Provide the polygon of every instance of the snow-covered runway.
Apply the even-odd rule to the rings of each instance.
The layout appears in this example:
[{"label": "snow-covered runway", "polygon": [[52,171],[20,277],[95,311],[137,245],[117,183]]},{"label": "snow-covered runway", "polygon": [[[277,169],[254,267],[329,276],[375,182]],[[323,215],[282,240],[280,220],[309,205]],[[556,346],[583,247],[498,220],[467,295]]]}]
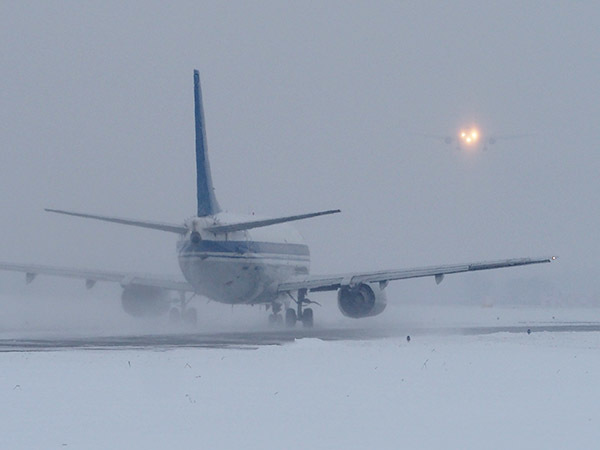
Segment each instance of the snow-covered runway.
[{"label": "snow-covered runway", "polygon": [[264,345],[250,351],[232,348],[188,348],[153,350],[66,350],[47,352],[0,352],[0,448],[14,449],[197,448],[303,448],[595,448],[600,437],[600,332],[536,332],[475,335],[418,335],[409,342],[403,336],[372,340],[326,341],[308,337],[283,345]]},{"label": "snow-covered runway", "polygon": [[122,349],[163,350],[178,348],[223,348],[256,349],[260,346],[269,345],[284,345],[300,339],[312,338],[327,341],[365,341],[379,339],[405,337],[410,340],[416,336],[436,335],[440,337],[455,335],[484,335],[497,333],[582,332],[600,332],[600,322],[572,322],[572,323],[495,326],[433,327],[398,326],[394,327],[353,327],[305,329],[301,328],[289,329],[282,327],[260,330],[213,332],[185,332],[135,335],[130,334],[89,336],[71,336],[67,333],[38,337],[23,336],[6,338],[0,336],[0,352],[49,351],[56,350],[79,349],[113,350]]}]

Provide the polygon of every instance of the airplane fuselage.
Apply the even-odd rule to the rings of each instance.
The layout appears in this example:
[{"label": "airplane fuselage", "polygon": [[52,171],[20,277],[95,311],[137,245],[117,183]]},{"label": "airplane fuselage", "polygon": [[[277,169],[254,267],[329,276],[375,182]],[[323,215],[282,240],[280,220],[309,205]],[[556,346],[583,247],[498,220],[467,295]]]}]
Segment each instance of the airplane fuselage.
[{"label": "airplane fuselage", "polygon": [[[308,275],[310,263],[310,253],[300,234],[292,227],[286,224],[275,225],[270,227],[216,234],[203,230],[210,226],[257,219],[253,216],[234,216],[223,212],[213,216],[192,218],[186,222],[189,232],[178,241],[177,246],[179,264],[184,277],[194,288],[197,293],[219,302],[230,304],[251,304],[272,302],[278,295],[276,287],[280,283],[296,275]],[[199,233],[199,239],[191,239],[191,234],[195,231]]]}]

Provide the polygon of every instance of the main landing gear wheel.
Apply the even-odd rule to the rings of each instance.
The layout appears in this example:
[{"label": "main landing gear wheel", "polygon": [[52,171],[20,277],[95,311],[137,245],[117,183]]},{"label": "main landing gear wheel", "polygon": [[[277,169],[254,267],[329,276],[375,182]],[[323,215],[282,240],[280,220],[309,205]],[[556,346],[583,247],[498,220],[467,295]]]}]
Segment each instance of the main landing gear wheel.
[{"label": "main landing gear wheel", "polygon": [[310,308],[306,308],[303,312],[301,320],[302,320],[303,326],[305,328],[312,328],[314,324],[313,314],[313,310]]},{"label": "main landing gear wheel", "polygon": [[285,323],[288,328],[290,328],[295,327],[297,320],[297,315],[295,310],[290,308],[289,307],[286,311],[285,318]]},{"label": "main landing gear wheel", "polygon": [[277,326],[282,324],[283,322],[283,318],[281,314],[280,313],[282,310],[283,305],[281,303],[277,302],[273,302],[270,306],[272,310],[272,314],[270,314],[268,318],[269,324],[271,326]]},{"label": "main landing gear wheel", "polygon": [[281,314],[277,313],[278,314],[270,314],[268,318],[269,322],[269,325],[273,326],[277,326],[282,324],[283,320],[283,318]]},{"label": "main landing gear wheel", "polygon": [[289,296],[296,302],[297,306],[297,312],[290,308],[286,312],[286,323],[288,323],[287,319],[289,313],[291,324],[292,318],[292,313],[295,312],[294,316],[294,322],[299,319],[302,323],[304,328],[312,328],[314,324],[314,320],[313,311],[311,308],[304,308],[304,305],[315,304],[320,305],[318,302],[309,300],[306,296],[307,290],[305,289],[299,289],[298,292],[298,299],[294,299],[292,295],[288,293]]},{"label": "main landing gear wheel", "polygon": [[180,312],[178,308],[174,307],[170,309],[169,314],[169,322],[173,324],[178,324],[181,320],[181,316]]},{"label": "main landing gear wheel", "polygon": [[193,328],[197,325],[198,315],[196,308],[188,307],[190,301],[194,298],[196,294],[186,297],[185,292],[179,292],[179,300],[173,300],[174,305],[169,312],[169,323],[178,325],[182,324],[187,327]]},{"label": "main landing gear wheel", "polygon": [[193,327],[197,326],[197,310],[194,308],[187,308],[182,314],[182,318],[183,322],[186,326]]}]

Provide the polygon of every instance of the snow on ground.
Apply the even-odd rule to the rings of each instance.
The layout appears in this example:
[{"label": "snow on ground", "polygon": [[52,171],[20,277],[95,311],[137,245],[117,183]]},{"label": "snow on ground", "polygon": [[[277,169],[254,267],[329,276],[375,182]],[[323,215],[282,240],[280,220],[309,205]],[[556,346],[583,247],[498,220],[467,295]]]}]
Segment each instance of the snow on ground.
[{"label": "snow on ground", "polygon": [[600,333],[563,333],[499,334],[482,336],[416,336],[409,342],[404,339],[340,342],[305,339],[283,346],[268,346],[255,349],[182,349],[162,351],[142,350],[86,350],[0,354],[0,449],[41,449],[64,448],[87,449],[126,448],[133,449],[194,448],[228,449],[415,448],[423,449],[596,448],[600,433]]}]

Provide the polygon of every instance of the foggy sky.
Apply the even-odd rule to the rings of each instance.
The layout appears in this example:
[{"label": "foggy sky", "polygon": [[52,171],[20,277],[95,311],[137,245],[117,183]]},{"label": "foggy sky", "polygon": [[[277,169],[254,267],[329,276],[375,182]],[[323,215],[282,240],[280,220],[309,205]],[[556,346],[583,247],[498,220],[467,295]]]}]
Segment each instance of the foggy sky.
[{"label": "foggy sky", "polygon": [[[600,180],[599,132],[600,8],[596,2],[350,2],[100,2],[1,2],[0,6],[0,193],[1,225],[0,260],[156,273],[178,273],[174,235],[43,213],[45,206],[177,223],[195,213],[195,180],[192,70],[200,69],[210,158],[218,201],[228,211],[277,216],[341,207],[343,214],[296,223],[312,250],[312,273],[330,273],[554,254],[561,256],[556,264],[447,277],[440,287],[430,279],[391,283],[390,300],[436,298],[449,303],[482,286],[522,279],[558,280],[566,293],[592,297],[600,291],[597,274]],[[490,133],[536,132],[536,137],[497,144],[485,153],[466,155],[446,145],[411,135],[412,131],[447,134],[472,121]],[[0,274],[0,284],[23,283],[20,274]]]}]

